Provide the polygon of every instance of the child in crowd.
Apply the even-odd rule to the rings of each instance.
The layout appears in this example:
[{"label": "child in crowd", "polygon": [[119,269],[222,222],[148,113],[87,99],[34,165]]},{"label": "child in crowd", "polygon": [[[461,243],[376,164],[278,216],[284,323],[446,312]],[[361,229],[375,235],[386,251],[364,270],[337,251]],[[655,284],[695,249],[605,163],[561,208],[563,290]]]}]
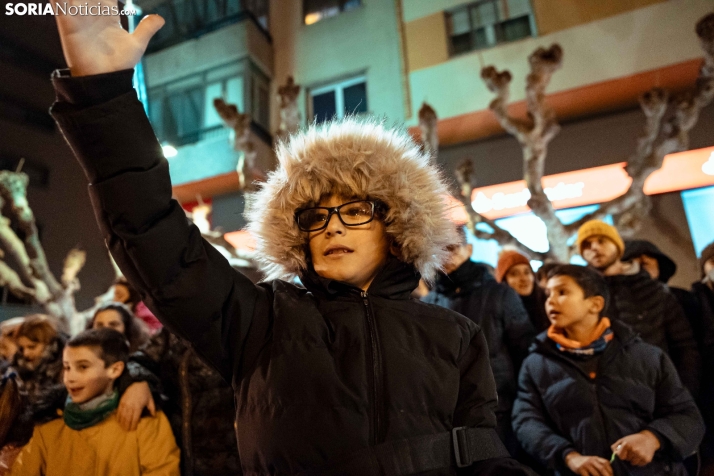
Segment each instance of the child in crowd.
[{"label": "child in crowd", "polygon": [[68,341],[63,354],[63,381],[69,393],[62,418],[36,427],[32,439],[20,454],[12,468],[11,475],[65,475],[74,474],[87,476],[179,475],[179,452],[166,417],[160,411],[153,417],[143,418],[135,432],[126,432],[120,427],[116,414],[119,396],[114,384],[124,371],[129,351],[127,342],[123,335],[112,329],[92,329],[83,332]]},{"label": "child in crowd", "polygon": [[146,325],[150,333],[153,334],[162,328],[162,324],[146,306],[136,290],[124,277],[119,277],[114,283],[114,301],[126,304],[131,310],[134,315]]},{"label": "child in crowd", "polygon": [[687,475],[681,460],[694,453],[705,431],[702,419],[690,394],[683,386],[671,361],[660,348],[645,343],[624,324],[603,316],[609,297],[606,282],[596,271],[579,266],[562,265],[551,270],[547,284],[546,310],[552,324],[548,331],[539,335],[529,357],[524,361],[519,380],[519,389],[513,412],[513,424],[517,437],[526,450],[559,474],[598,475]]},{"label": "child in crowd", "polygon": [[518,293],[533,325],[537,332],[545,331],[550,325],[545,312],[545,293],[536,282],[536,276],[531,266],[529,258],[520,252],[513,250],[505,250],[500,253],[496,270],[496,278],[498,282],[504,282]]},{"label": "child in crowd", "polygon": [[18,349],[13,362],[13,366],[17,371],[22,381],[32,413],[36,415],[39,421],[54,417],[55,411],[53,407],[57,396],[63,393],[62,376],[62,353],[67,336],[57,330],[57,324],[52,317],[37,314],[26,317],[17,331],[17,341]]},{"label": "child in crowd", "polygon": [[124,304],[117,302],[111,302],[102,305],[96,310],[88,327],[96,329],[106,327],[116,330],[124,335],[129,343],[130,352],[133,353],[149,341],[149,332],[144,322],[136,318],[130,309]]}]

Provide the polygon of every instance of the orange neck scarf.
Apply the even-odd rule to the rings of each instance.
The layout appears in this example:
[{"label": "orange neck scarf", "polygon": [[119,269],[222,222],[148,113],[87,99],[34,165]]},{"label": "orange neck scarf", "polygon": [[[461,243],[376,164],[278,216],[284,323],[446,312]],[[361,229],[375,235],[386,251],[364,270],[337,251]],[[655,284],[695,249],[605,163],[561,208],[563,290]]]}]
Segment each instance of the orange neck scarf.
[{"label": "orange neck scarf", "polygon": [[562,328],[557,328],[553,325],[550,326],[547,332],[547,337],[566,349],[580,349],[588,346],[600,338],[611,325],[610,320],[606,317],[602,317],[588,338],[586,342],[581,342],[567,338]]}]

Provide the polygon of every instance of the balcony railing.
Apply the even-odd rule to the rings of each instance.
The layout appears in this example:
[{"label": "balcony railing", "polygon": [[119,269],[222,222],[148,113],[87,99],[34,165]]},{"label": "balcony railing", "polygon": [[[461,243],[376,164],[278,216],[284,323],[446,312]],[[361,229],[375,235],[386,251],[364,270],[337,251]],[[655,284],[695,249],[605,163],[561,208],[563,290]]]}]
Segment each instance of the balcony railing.
[{"label": "balcony railing", "polygon": [[190,39],[196,38],[229,25],[246,20],[252,21],[266,37],[268,41],[272,42],[268,29],[268,0],[166,0],[146,13],[155,13],[161,15],[167,22],[151,41],[147,49],[147,53],[153,53]]}]

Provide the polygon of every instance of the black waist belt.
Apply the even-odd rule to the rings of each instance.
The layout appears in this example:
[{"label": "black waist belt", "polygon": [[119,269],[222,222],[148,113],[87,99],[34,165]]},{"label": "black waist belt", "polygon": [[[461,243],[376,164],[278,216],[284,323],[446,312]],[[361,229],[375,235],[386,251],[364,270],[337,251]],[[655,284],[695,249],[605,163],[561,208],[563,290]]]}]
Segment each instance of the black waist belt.
[{"label": "black waist belt", "polygon": [[450,431],[431,435],[391,441],[358,450],[338,461],[330,462],[320,467],[300,472],[295,476],[403,476],[445,468],[458,467],[466,467],[476,462],[492,458],[511,457],[494,430],[489,428],[477,428],[457,427]]}]

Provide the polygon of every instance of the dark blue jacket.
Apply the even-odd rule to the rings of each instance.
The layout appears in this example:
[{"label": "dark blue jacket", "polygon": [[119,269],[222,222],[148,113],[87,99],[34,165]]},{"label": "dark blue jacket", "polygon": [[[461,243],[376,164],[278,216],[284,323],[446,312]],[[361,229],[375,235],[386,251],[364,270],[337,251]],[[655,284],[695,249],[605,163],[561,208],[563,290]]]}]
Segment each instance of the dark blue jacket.
[{"label": "dark blue jacket", "polygon": [[612,464],[616,475],[687,475],[681,460],[695,452],[703,437],[704,427],[701,416],[689,392],[684,388],[670,359],[661,349],[645,343],[624,324],[613,320],[612,327],[615,336],[601,356],[595,378],[591,378],[566,354],[556,349],[554,342],[543,333],[538,336],[530,354],[524,362],[520,373],[518,395],[513,408],[513,427],[519,440],[527,452],[561,474],[573,474],[564,466],[563,457],[566,452],[573,449],[584,455],[598,456],[609,460],[612,453],[611,444],[625,436],[649,429],[660,439],[661,447],[650,465],[638,468],[617,460]]}]

